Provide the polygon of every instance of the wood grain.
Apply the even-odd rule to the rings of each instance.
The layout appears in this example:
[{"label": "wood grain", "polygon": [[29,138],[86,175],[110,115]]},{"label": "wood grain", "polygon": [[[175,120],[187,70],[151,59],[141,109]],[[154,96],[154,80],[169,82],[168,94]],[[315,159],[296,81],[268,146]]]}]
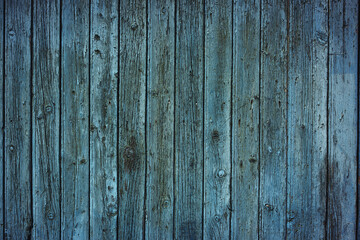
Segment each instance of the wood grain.
[{"label": "wood grain", "polygon": [[61,67],[62,71],[61,78],[61,119],[62,123],[61,140],[61,192],[62,196],[61,209],[61,223],[62,239],[89,239],[89,221],[90,197],[89,160],[90,155],[89,142],[90,129],[89,122],[89,110],[90,112],[89,97],[89,59],[90,55],[89,42],[89,15],[90,8],[89,1],[62,0],[62,24]]},{"label": "wood grain", "polygon": [[262,1],[261,26],[261,71],[260,110],[261,114],[260,119],[260,137],[261,141],[260,152],[260,199],[259,203],[260,219],[259,237],[262,239],[285,239],[286,233],[286,181],[287,165],[286,161],[287,155],[287,83],[287,62],[288,42],[287,38],[288,24],[288,10],[287,1],[267,1]]},{"label": "wood grain", "polygon": [[47,1],[34,0],[33,35],[33,57],[32,61],[33,75],[33,88],[32,111],[33,133],[32,137],[33,145],[32,153],[33,161],[32,167],[33,171],[33,187],[34,239],[60,239],[60,168],[59,164],[60,148],[59,136],[60,132],[60,77],[59,73],[60,61],[60,1]]},{"label": "wood grain", "polygon": [[204,205],[204,237],[208,239],[229,239],[230,209],[230,187],[231,165],[231,150],[230,146],[231,140],[230,136],[231,126],[231,92],[232,38],[232,5],[231,1],[205,1],[205,88],[204,92],[205,96],[204,109],[205,113],[204,120]]},{"label": "wood grain", "polygon": [[31,22],[32,1],[6,0],[5,5],[5,70],[5,140],[5,197],[5,238],[12,239],[28,239],[32,233],[32,198],[31,186],[32,182],[31,165],[32,161],[31,150],[31,134],[32,130],[31,121]]},{"label": "wood grain", "polygon": [[258,239],[258,206],[259,184],[259,155],[260,151],[259,132],[260,100],[259,102],[260,91],[259,87],[260,53],[259,49],[260,43],[260,1],[247,2],[245,1],[234,1],[233,44],[233,82],[232,87],[233,91],[232,126],[232,188],[232,196],[231,235],[233,239]]},{"label": "wood grain", "polygon": [[146,107],[146,63],[147,59],[146,42],[147,34],[146,5],[146,1],[142,0],[128,0],[126,1],[120,1],[120,60],[119,111],[119,149],[120,153],[119,160],[119,199],[120,207],[119,214],[118,231],[120,239],[141,239],[144,234],[144,210],[146,151],[145,127]]},{"label": "wood grain", "polygon": [[117,117],[118,103],[117,98],[118,88],[118,2],[109,0],[105,1],[96,0],[91,2],[90,31],[90,136],[90,237],[93,239],[116,239],[117,233],[118,202],[117,195],[117,178],[118,174],[117,153]]},{"label": "wood grain", "polygon": [[0,37],[0,128],[1,126],[0,133],[0,239],[4,239],[4,223],[5,225],[4,218],[4,200],[4,178],[5,180],[4,171],[5,149],[4,145],[5,129],[5,123],[4,112],[5,106],[4,97],[5,91],[4,93],[5,88],[4,83],[5,83],[4,70],[4,44],[5,30],[4,25],[5,21],[5,11],[4,6],[5,0],[0,0],[0,25],[2,28],[1,32],[3,37]]},{"label": "wood grain", "polygon": [[147,213],[146,230],[146,239],[171,239],[173,235],[174,177],[174,73],[174,69],[175,33],[174,29],[175,15],[175,1],[152,0],[148,2],[148,20],[149,24],[148,31],[148,63],[147,104],[147,171],[147,185],[146,208]]},{"label": "wood grain", "polygon": [[175,199],[175,213],[174,217],[175,225],[175,239],[202,239],[203,183],[203,104],[204,56],[203,51],[204,31],[204,11],[203,1],[186,1],[178,0],[176,4],[176,37],[176,80],[175,133],[175,151],[176,171],[175,192],[177,197]]},{"label": "wood grain", "polygon": [[287,234],[287,239],[325,239],[326,200],[327,134],[327,90],[328,84],[327,77],[328,31],[328,10],[327,1],[318,0],[314,2],[291,1],[289,7],[289,53],[288,122],[288,153]]},{"label": "wood grain", "polygon": [[328,139],[329,143],[328,176],[328,239],[356,239],[356,231],[356,198],[357,174],[357,146],[358,108],[358,2],[349,0],[344,0],[340,1],[331,1],[330,5],[329,26],[329,103],[328,107],[329,111],[329,120]]}]

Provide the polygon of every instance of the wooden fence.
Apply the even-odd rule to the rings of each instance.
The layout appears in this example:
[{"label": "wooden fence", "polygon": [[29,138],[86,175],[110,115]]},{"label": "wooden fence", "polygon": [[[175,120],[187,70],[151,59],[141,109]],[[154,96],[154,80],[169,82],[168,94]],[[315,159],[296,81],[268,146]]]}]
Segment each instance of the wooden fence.
[{"label": "wooden fence", "polygon": [[68,0],[0,0],[0,121],[2,129],[0,136],[0,239],[267,239],[360,239],[358,202],[359,134],[358,33],[359,5],[357,0]]}]

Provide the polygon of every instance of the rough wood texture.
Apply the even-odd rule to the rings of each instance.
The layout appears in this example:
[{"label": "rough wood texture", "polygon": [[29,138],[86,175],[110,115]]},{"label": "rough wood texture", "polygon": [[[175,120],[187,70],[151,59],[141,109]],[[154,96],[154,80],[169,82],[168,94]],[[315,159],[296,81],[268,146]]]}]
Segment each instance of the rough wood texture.
[{"label": "rough wood texture", "polygon": [[286,182],[287,164],[286,162],[287,150],[287,52],[288,48],[287,43],[288,14],[287,3],[285,0],[280,1],[262,0],[261,35],[261,66],[260,121],[260,137],[261,141],[260,152],[260,196],[259,200],[260,222],[259,237],[262,239],[284,239],[286,235]]},{"label": "rough wood texture", "polygon": [[117,197],[117,113],[118,102],[117,99],[118,75],[118,2],[109,0],[95,0],[91,1],[90,34],[90,137],[90,237],[93,239],[116,239],[117,233],[118,202]]},{"label": "rough wood texture", "polygon": [[5,238],[12,239],[29,239],[32,233],[32,224],[31,169],[31,161],[32,163],[31,151],[31,64],[31,1],[11,0],[6,0],[5,7],[5,70],[5,124],[5,202],[5,217],[6,221],[5,226]]},{"label": "rough wood texture", "polygon": [[204,62],[203,49],[204,31],[203,10],[204,8],[202,0],[187,2],[189,1],[178,0],[176,4],[177,8],[176,31],[176,81],[175,136],[176,143],[175,148],[176,173],[175,190],[176,197],[175,202],[175,239],[201,239],[202,235],[203,183],[202,185],[203,175],[203,82],[204,78],[203,69]]},{"label": "rough wood texture", "polygon": [[357,140],[358,110],[358,19],[358,2],[350,0],[344,0],[340,1],[330,1],[329,32],[329,119],[328,141],[329,140],[328,192],[328,239],[356,239],[356,210],[356,197],[357,175]]},{"label": "rough wood texture", "polygon": [[0,0],[0,25],[2,28],[1,32],[3,37],[0,37],[0,129],[0,185],[0,239],[4,239],[4,200],[3,202],[4,196],[4,159],[5,155],[4,142],[5,129],[4,108],[4,89],[4,82],[5,84],[4,77],[4,37],[5,33],[4,22],[5,18],[4,5],[5,0]]},{"label": "rough wood texture", "polygon": [[146,239],[171,239],[173,236],[173,225],[174,189],[173,183],[174,177],[174,73],[174,67],[175,33],[174,28],[175,16],[175,5],[174,1],[158,0],[150,0],[148,3],[148,19],[149,25],[148,32],[148,56],[147,111],[147,183],[146,210],[147,214],[146,231]]},{"label": "rough wood texture", "polygon": [[288,155],[287,232],[287,239],[325,239],[325,226],[326,202],[327,132],[327,74],[328,24],[327,20],[328,16],[327,1],[318,0],[313,2],[290,1],[289,10],[289,55],[288,120]]},{"label": "rough wood texture", "polygon": [[32,103],[33,139],[33,147],[32,151],[33,155],[33,175],[33,185],[34,239],[60,239],[60,172],[59,161],[60,107],[59,76],[60,44],[60,1],[50,1],[34,0],[33,33],[33,57],[32,61],[33,75],[33,99]]},{"label": "rough wood texture", "polygon": [[146,0],[128,0],[126,1],[120,1],[120,59],[119,112],[119,149],[120,153],[119,158],[119,201],[120,207],[119,212],[118,237],[121,239],[142,239],[144,232],[144,206],[146,153],[145,142],[146,91],[146,15]]},{"label": "rough wood texture", "polygon": [[259,181],[259,93],[259,67],[260,53],[259,49],[260,43],[260,1],[234,1],[234,8],[233,39],[233,82],[232,87],[233,91],[232,128],[232,202],[231,235],[233,239],[258,239],[258,203]]},{"label": "rough wood texture", "polygon": [[205,96],[204,109],[205,113],[204,120],[204,224],[204,237],[210,239],[229,239],[230,207],[230,200],[231,150],[230,146],[231,98],[231,94],[232,34],[232,3],[230,0],[217,2],[217,1],[205,1]]},{"label": "rough wood texture", "polygon": [[359,2],[354,0],[263,0],[259,1],[219,0],[0,0],[0,89],[0,239],[297,239],[359,239],[359,121],[358,44]]},{"label": "rough wood texture", "polygon": [[90,133],[89,124],[89,38],[89,1],[62,0],[62,38],[61,53],[62,57],[61,62],[62,75],[61,80],[61,107],[62,111],[61,116],[61,124],[62,128],[61,137],[61,192],[62,196],[61,209],[61,223],[62,239],[89,239],[89,198],[90,194],[89,181],[89,137]]}]

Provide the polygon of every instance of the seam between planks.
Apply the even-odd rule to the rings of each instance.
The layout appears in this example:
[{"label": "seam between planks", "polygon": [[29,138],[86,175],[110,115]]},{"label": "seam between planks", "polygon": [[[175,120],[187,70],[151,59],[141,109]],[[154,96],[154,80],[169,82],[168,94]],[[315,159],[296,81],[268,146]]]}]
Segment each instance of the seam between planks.
[{"label": "seam between planks", "polygon": [[61,165],[62,159],[62,144],[61,146],[62,140],[61,142],[62,136],[62,120],[61,122],[62,116],[62,94],[61,90],[62,80],[61,82],[62,76],[62,0],[59,0],[59,31],[59,84],[59,154],[59,160],[58,158],[59,164],[59,196],[60,194],[59,201],[59,236],[61,240],[62,238],[62,230],[61,232],[62,226],[62,189],[61,191],[62,183],[62,163]]},{"label": "seam between planks", "polygon": [[[147,208],[146,210],[147,192],[147,183],[148,165],[147,136],[147,126],[148,120],[147,122],[148,114],[148,65],[148,43],[149,39],[148,34],[148,24],[148,11],[149,7],[148,5],[148,1],[146,1],[145,8],[145,33],[146,37],[145,44],[145,109],[144,130],[144,134],[145,142],[144,140],[145,156],[145,162],[144,167],[145,165],[144,184],[144,195],[143,216],[143,232],[142,234],[143,240],[145,240],[146,234]],[[119,53],[120,55],[120,51],[119,49]]]},{"label": "seam between planks", "polygon": [[325,195],[326,203],[325,212],[324,233],[325,239],[327,239],[328,219],[328,211],[329,203],[328,199],[329,193],[329,153],[330,153],[329,146],[330,148],[329,141],[329,101],[330,83],[329,79],[330,73],[329,74],[330,68],[329,54],[330,52],[330,22],[329,24],[330,18],[330,0],[328,0],[327,3],[327,32],[328,30],[327,41],[328,44],[327,49],[327,87],[326,108],[326,130],[327,136],[326,147],[327,151],[326,158],[326,191]]},{"label": "seam between planks", "polygon": [[118,39],[117,43],[118,45],[118,49],[117,58],[118,56],[117,63],[117,70],[118,74],[117,81],[117,91],[116,95],[117,103],[116,112],[117,110],[116,117],[116,130],[117,128],[116,137],[116,153],[117,169],[116,173],[117,177],[117,185],[116,189],[117,197],[117,209],[116,230],[116,239],[119,239],[119,228],[120,208],[119,185],[119,179],[120,173],[118,165],[119,161],[119,138],[120,134],[119,127],[120,129],[119,121],[120,115],[119,111],[120,107],[119,108],[120,77],[120,26],[120,0],[117,1],[118,7],[118,24],[117,28],[118,34]]},{"label": "seam between planks", "polygon": [[88,199],[89,202],[88,207],[88,235],[90,239],[91,237],[91,207],[91,189],[92,191],[91,184],[91,154],[91,136],[90,132],[91,120],[91,10],[92,12],[91,5],[91,0],[88,0],[89,9],[88,18],[89,25],[88,28],[88,104],[88,155],[88,173],[89,177],[88,182],[89,186]]},{"label": "seam between planks", "polygon": [[257,228],[257,232],[258,240],[260,239],[260,200],[261,188],[260,181],[261,173],[260,169],[261,157],[261,82],[261,76],[262,78],[261,72],[262,68],[261,67],[261,63],[262,57],[261,59],[262,54],[261,50],[262,46],[262,30],[262,1],[260,1],[259,6],[259,57],[259,93],[258,91],[259,97],[259,123],[258,127],[259,129],[258,136],[259,140],[258,145],[258,157],[259,155],[257,170],[258,168],[258,200],[257,198],[258,204],[258,209],[257,216],[258,214]]},{"label": "seam between planks", "polygon": [[174,86],[173,96],[174,100],[173,102],[174,106],[173,111],[173,115],[174,119],[173,124],[173,235],[173,239],[175,239],[175,232],[176,226],[175,228],[176,220],[175,222],[176,216],[175,218],[176,210],[176,61],[177,33],[177,1],[175,1],[174,4],[174,57],[174,67],[173,65],[174,71],[174,80],[173,78],[174,84],[173,82]]},{"label": "seam between planks", "polygon": [[232,203],[233,199],[232,192],[233,167],[233,124],[232,126],[233,120],[233,84],[234,72],[233,74],[234,68],[234,1],[231,1],[231,54],[231,67],[230,88],[230,171],[229,188],[230,200],[228,208],[229,210],[229,240],[231,240],[232,234],[232,227],[231,229],[232,223]]},{"label": "seam between planks", "polygon": [[203,81],[202,92],[203,92],[202,101],[202,146],[203,153],[202,160],[202,239],[204,239],[204,223],[205,215],[204,217],[205,211],[204,213],[205,203],[205,152],[205,88],[205,77],[206,79],[205,70],[205,43],[206,25],[205,20],[206,22],[206,9],[205,4],[206,4],[205,0],[203,0],[203,29],[203,39],[202,37],[203,45],[203,57],[202,55],[203,61]]},{"label": "seam between planks", "polygon": [[3,86],[2,93],[3,94],[2,98],[3,102],[2,111],[3,118],[2,129],[3,138],[2,147],[3,157],[2,162],[3,166],[2,173],[3,174],[2,178],[3,184],[2,189],[3,213],[3,237],[5,237],[6,229],[6,216],[5,211],[6,213],[5,194],[5,179],[6,181],[5,175],[6,171],[5,170],[5,128],[5,100],[5,51],[5,28],[6,24],[5,23],[6,17],[5,11],[6,13],[6,0],[3,0],[3,14],[4,12],[3,19],[3,54],[3,63],[1,67],[3,68],[3,76],[2,82]]},{"label": "seam between planks", "polygon": [[30,104],[30,112],[31,110],[30,117],[30,150],[29,157],[30,155],[29,173],[30,177],[29,181],[30,185],[30,196],[31,194],[30,201],[31,209],[30,213],[31,219],[30,234],[30,238],[34,237],[33,236],[34,213],[34,207],[33,209],[34,204],[33,197],[33,187],[34,189],[33,180],[33,127],[33,75],[34,70],[33,69],[34,47],[33,48],[34,42],[34,26],[33,28],[34,22],[34,0],[31,0],[31,16],[30,37]]},{"label": "seam between planks", "polygon": [[286,158],[285,165],[285,172],[286,170],[285,177],[285,209],[285,223],[284,221],[285,227],[284,226],[285,232],[285,239],[287,239],[287,224],[288,220],[287,216],[288,204],[288,167],[289,163],[288,154],[288,144],[289,140],[288,127],[289,109],[288,105],[289,101],[289,92],[288,88],[289,76],[289,53],[290,37],[289,39],[290,33],[290,0],[287,0],[286,3],[286,43],[287,47],[286,51],[286,108],[285,113],[286,111],[285,130],[286,137],[285,148],[285,160]]}]

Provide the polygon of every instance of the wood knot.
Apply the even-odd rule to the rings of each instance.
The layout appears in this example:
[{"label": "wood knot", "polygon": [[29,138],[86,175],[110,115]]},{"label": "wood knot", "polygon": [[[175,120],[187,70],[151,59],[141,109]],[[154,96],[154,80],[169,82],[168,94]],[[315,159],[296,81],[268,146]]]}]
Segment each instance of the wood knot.
[{"label": "wood knot", "polygon": [[214,130],[211,135],[213,141],[217,141],[215,142],[219,141],[220,137],[220,135],[218,131],[216,130]]},{"label": "wood knot", "polygon": [[161,201],[161,206],[162,208],[166,208],[170,207],[170,200],[166,198]]},{"label": "wood knot", "polygon": [[12,152],[16,151],[15,150],[15,146],[14,145],[10,145],[9,147],[9,151]]},{"label": "wood knot", "polygon": [[133,148],[131,147],[126,147],[124,151],[124,154],[127,159],[134,158],[135,152]]},{"label": "wood knot", "polygon": [[251,163],[255,163],[256,161],[256,159],[252,157],[249,159],[250,164]]},{"label": "wood knot", "polygon": [[218,177],[221,178],[225,177],[226,175],[226,174],[225,170],[221,169],[220,169],[217,174]]},{"label": "wood knot", "polygon": [[274,210],[274,206],[269,204],[265,204],[265,209],[269,211],[273,211]]}]

